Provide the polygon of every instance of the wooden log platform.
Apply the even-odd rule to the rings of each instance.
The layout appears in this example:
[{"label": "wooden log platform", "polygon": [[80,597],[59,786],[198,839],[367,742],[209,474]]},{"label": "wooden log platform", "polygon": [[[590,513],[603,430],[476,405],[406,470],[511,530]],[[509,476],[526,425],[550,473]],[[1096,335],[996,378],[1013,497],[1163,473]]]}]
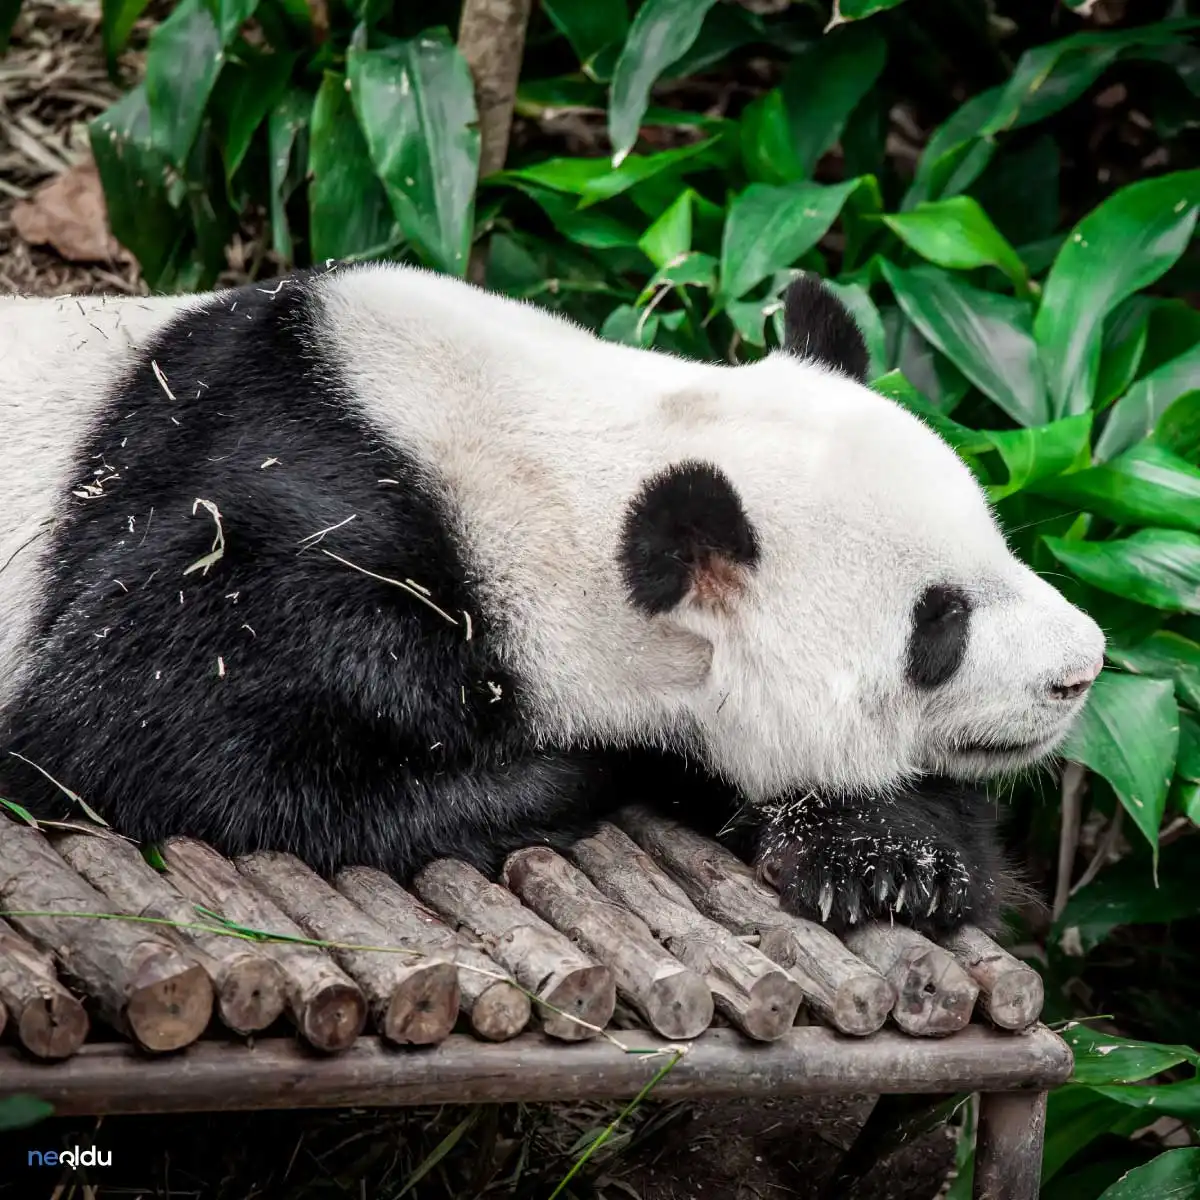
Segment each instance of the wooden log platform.
[{"label": "wooden log platform", "polygon": [[[540,846],[517,851],[494,880],[451,858],[429,864],[407,888],[378,870],[350,866],[326,881],[287,856],[262,853],[231,862],[201,842],[175,838],[146,857],[126,839],[76,821],[68,834],[0,816],[0,1096],[30,1092],[65,1115],[630,1098],[665,1068],[656,1097],[980,1092],[981,1197],[1002,1177],[1037,1181],[1045,1093],[1071,1075],[1070,1047],[1039,1022],[1043,997],[1040,977],[978,929],[968,928],[939,946],[902,925],[870,924],[843,938],[782,912],[776,895],[724,847],[641,809],[628,809],[562,855]],[[1004,1194],[1031,1200],[1037,1193],[1024,1183]]]}]

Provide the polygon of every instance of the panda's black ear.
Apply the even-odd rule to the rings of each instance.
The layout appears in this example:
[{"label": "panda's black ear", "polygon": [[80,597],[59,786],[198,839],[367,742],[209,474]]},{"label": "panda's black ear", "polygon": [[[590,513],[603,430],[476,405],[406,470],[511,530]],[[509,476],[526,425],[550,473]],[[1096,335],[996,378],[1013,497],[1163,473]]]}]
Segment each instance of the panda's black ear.
[{"label": "panda's black ear", "polygon": [[818,277],[806,275],[798,278],[787,289],[784,298],[785,335],[784,347],[791,354],[830,367],[861,383],[866,383],[869,369],[869,356],[861,330],[847,308]]},{"label": "panda's black ear", "polygon": [[727,610],[744,588],[748,574],[757,564],[760,552],[757,534],[731,481],[712,463],[689,460],[674,464],[645,482],[630,502],[625,514],[618,556],[630,602],[649,615],[667,612],[686,602],[705,608]]}]

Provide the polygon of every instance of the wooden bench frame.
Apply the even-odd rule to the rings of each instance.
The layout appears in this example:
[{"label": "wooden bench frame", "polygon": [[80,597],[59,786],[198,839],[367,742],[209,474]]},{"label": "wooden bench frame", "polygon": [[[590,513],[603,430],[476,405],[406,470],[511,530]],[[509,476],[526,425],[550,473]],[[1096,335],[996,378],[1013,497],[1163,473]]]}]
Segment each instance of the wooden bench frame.
[{"label": "wooden bench frame", "polygon": [[[174,1055],[149,1056],[123,1043],[90,1043],[65,1062],[49,1065],[29,1061],[12,1049],[0,1049],[0,1093],[29,1092],[49,1101],[63,1116],[197,1113],[214,1111],[629,1099],[636,1095],[666,1063],[672,1044],[640,1031],[621,1031],[621,1041],[633,1051],[662,1050],[663,1054],[627,1053],[601,1039],[566,1045],[532,1032],[493,1046],[459,1033],[430,1048],[397,1050],[375,1037],[362,1037],[346,1051],[326,1057],[287,1037],[260,1040],[253,1044],[203,1040]],[[946,1039],[918,1040],[888,1028],[865,1038],[848,1038],[821,1026],[798,1026],[778,1041],[754,1046],[733,1029],[713,1028],[685,1046],[682,1056],[654,1087],[655,1099],[980,1093],[974,1193],[977,1200],[1036,1200],[1039,1190],[1047,1092],[1070,1077],[1074,1059],[1068,1044],[1041,1024],[1018,1036],[973,1024]]]}]

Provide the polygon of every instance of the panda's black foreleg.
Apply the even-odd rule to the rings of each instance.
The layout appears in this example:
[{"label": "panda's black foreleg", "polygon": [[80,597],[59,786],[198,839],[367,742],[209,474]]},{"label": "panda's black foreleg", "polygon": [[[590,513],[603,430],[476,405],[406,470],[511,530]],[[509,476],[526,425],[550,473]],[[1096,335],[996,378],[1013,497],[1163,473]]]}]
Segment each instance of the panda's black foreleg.
[{"label": "panda's black foreleg", "polygon": [[894,920],[930,934],[944,934],[968,922],[995,933],[999,925],[1001,909],[1012,887],[996,831],[990,803],[981,792],[955,785],[929,784],[888,797],[842,798],[808,792],[780,803],[758,832],[755,860],[762,874],[779,889],[784,908],[843,933],[868,920]]}]

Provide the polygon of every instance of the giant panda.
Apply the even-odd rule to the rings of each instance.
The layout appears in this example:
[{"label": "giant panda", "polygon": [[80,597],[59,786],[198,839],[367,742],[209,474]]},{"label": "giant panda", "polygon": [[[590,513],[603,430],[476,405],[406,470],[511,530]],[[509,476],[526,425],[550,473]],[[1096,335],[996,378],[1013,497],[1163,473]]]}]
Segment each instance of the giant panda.
[{"label": "giant panda", "polygon": [[122,833],[143,841],[191,834],[232,855],[264,847],[291,851],[325,874],[346,863],[374,864],[405,880],[428,859],[451,854],[492,872],[512,849],[538,841],[562,847],[619,803],[669,797],[683,819],[717,796],[749,837],[746,851],[793,911],[837,929],[878,917],[941,933],[969,921],[993,927],[1007,877],[981,781],[1040,762],[1062,743],[1104,661],[1100,628],[1010,552],[982,490],[956,453],[917,417],[868,388],[864,341],[848,312],[820,282],[801,276],[785,295],[785,345],[747,365],[715,364],[609,342],[559,315],[420,268],[377,264],[336,266],[194,297],[0,299],[0,794],[44,817],[79,816],[69,788]]}]

